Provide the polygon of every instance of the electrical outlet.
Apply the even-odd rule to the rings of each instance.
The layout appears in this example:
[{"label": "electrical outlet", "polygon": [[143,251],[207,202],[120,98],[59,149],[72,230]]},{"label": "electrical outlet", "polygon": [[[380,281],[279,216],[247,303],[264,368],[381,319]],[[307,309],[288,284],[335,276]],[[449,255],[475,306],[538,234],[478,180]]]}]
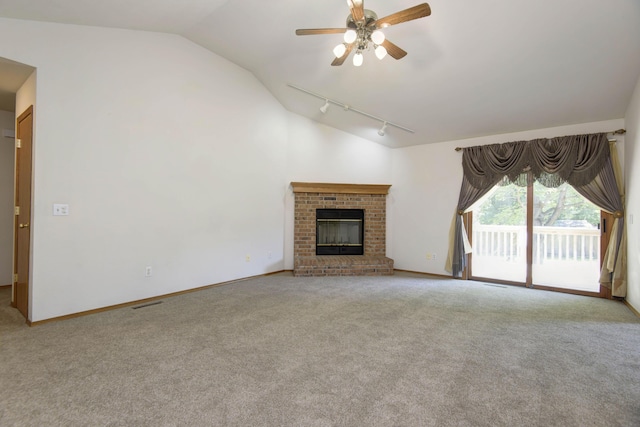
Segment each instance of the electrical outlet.
[{"label": "electrical outlet", "polygon": [[251,257],[250,254],[247,254],[245,258],[245,259],[246,262],[250,262],[251,261]]},{"label": "electrical outlet", "polygon": [[151,266],[147,266],[145,269],[145,277],[151,277],[152,275],[152,268]]},{"label": "electrical outlet", "polygon": [[67,204],[53,204],[53,215],[56,216],[65,216],[69,215],[69,205]]},{"label": "electrical outlet", "polygon": [[436,254],[434,253],[433,252],[431,260],[435,261],[437,258]]},{"label": "electrical outlet", "polygon": [[272,253],[270,250],[267,255],[268,259],[272,259]]}]

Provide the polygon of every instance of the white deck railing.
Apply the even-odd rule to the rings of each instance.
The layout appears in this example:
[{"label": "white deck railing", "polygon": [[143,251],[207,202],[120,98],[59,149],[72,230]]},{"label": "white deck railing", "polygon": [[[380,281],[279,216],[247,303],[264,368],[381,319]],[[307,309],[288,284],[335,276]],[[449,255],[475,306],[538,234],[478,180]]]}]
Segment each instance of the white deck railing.
[{"label": "white deck railing", "polygon": [[[595,261],[600,259],[600,230],[587,228],[555,227],[541,227],[535,226],[533,236],[533,263],[538,264],[550,260],[583,261]],[[521,259],[526,256],[526,230],[524,226],[512,226],[480,225],[474,224],[472,240],[473,253],[479,256],[491,256],[514,260]]]}]

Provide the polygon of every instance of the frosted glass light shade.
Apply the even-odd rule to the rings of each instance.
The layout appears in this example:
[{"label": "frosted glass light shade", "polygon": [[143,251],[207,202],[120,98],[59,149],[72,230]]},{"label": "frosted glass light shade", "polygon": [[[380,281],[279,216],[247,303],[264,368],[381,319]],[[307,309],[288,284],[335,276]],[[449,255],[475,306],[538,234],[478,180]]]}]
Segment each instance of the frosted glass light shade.
[{"label": "frosted glass light shade", "polygon": [[343,56],[346,50],[346,46],[342,43],[338,45],[333,49],[333,54],[337,57],[335,58],[339,58]]},{"label": "frosted glass light shade", "polygon": [[385,39],[385,35],[379,30],[375,30],[371,35],[371,39],[375,44],[379,45],[383,43]]},{"label": "frosted glass light shade", "polygon": [[349,44],[354,42],[355,41],[357,37],[357,32],[351,28],[344,33],[344,41]]},{"label": "frosted glass light shade", "polygon": [[375,49],[375,54],[377,58],[381,60],[387,55],[387,51],[385,47],[381,46],[377,46]]},{"label": "frosted glass light shade", "polygon": [[354,55],[353,60],[353,65],[356,66],[361,66],[363,62],[363,56],[361,52],[358,52]]}]

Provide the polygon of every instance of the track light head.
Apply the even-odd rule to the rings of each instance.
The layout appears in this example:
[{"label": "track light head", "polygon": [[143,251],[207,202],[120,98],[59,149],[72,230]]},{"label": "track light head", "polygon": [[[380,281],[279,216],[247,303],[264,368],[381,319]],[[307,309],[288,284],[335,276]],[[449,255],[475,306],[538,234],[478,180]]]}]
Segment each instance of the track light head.
[{"label": "track light head", "polygon": [[387,126],[387,122],[385,121],[383,124],[383,125],[378,132],[378,135],[383,136],[385,136],[385,134]]},{"label": "track light head", "polygon": [[321,107],[320,108],[321,113],[325,114],[327,112],[329,105],[329,101],[327,100],[325,100],[325,104]]}]

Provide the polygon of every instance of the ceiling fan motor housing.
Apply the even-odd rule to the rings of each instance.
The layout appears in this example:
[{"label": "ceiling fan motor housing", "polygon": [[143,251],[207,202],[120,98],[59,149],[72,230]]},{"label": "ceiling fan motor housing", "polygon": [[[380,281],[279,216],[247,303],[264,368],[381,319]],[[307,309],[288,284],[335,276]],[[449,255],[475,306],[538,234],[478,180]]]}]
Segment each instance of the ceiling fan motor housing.
[{"label": "ceiling fan motor housing", "polygon": [[376,30],[375,22],[377,21],[378,17],[376,13],[368,9],[364,9],[364,20],[360,23],[356,22],[351,14],[348,15],[346,22],[347,29],[348,28],[354,29],[357,33],[356,45],[358,50],[363,50],[367,48],[368,44],[371,40],[371,33]]}]

